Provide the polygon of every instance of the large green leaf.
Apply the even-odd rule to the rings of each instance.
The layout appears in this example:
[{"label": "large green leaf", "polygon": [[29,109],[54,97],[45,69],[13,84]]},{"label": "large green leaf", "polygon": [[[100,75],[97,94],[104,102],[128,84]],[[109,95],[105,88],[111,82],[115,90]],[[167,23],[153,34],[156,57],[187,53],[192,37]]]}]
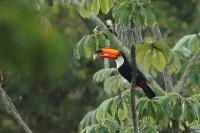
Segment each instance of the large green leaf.
[{"label": "large green leaf", "polygon": [[148,100],[145,96],[145,98],[140,98],[138,102],[137,103],[136,108],[138,112],[138,115],[139,119],[140,119],[146,115],[147,107],[149,102],[149,98]]},{"label": "large green leaf", "polygon": [[96,132],[95,128],[96,130],[97,125],[93,125],[89,126],[84,129],[79,132],[81,133],[95,133]]},{"label": "large green leaf", "polygon": [[[91,11],[95,14],[93,15],[98,15],[100,8],[100,0],[93,0],[92,4],[91,9]],[[91,1],[92,1],[92,0],[91,0]]]},{"label": "large green leaf", "polygon": [[98,47],[103,46],[104,46],[106,39],[104,34],[100,33],[94,33],[96,34],[87,35],[82,38],[76,45],[74,49],[74,56],[78,59],[79,59],[83,56],[86,56],[87,58],[91,58],[98,48]]},{"label": "large green leaf", "polygon": [[74,56],[78,59],[82,58],[80,57],[84,55],[84,45],[86,40],[86,36],[84,36],[77,44],[74,49]]},{"label": "large green leaf", "polygon": [[79,9],[79,11],[80,15],[84,18],[89,18],[91,15],[90,11],[82,7]]},{"label": "large green leaf", "polygon": [[192,55],[200,46],[200,33],[198,34],[194,34],[183,36],[175,45],[173,49],[174,52],[181,54],[181,57],[183,57],[183,59],[186,59]]},{"label": "large green leaf", "polygon": [[152,101],[154,109],[155,109],[157,115],[157,119],[155,120],[161,120],[164,116],[164,110],[160,100],[158,99],[159,100],[154,100]]},{"label": "large green leaf", "polygon": [[153,61],[152,57],[154,53],[155,52],[151,49],[148,49],[145,53],[145,55],[143,59],[143,66],[146,70],[150,70],[149,69],[151,66]]},{"label": "large green leaf", "polygon": [[157,50],[155,50],[153,55],[154,59],[153,61],[153,65],[158,71],[162,72],[166,63],[166,61],[163,54],[159,51]]},{"label": "large green leaf", "polygon": [[118,117],[120,121],[121,121],[125,120],[128,114],[128,109],[125,103],[124,102],[120,103],[122,104],[121,108],[118,109]]},{"label": "large green leaf", "polygon": [[80,124],[79,128],[81,129],[79,130],[83,130],[83,129],[94,124],[97,124],[96,115],[96,110],[94,110],[89,112],[88,112],[81,121]]},{"label": "large green leaf", "polygon": [[94,56],[93,55],[97,49],[96,44],[95,35],[94,34],[92,35],[87,36],[86,41],[85,39],[84,50],[86,57],[90,58]]},{"label": "large green leaf", "polygon": [[106,69],[102,69],[98,71],[94,74],[93,79],[97,82],[101,82],[105,80],[110,77],[112,73],[116,73],[118,71],[114,68],[104,68]]},{"label": "large green leaf", "polygon": [[144,44],[140,44],[136,46],[136,60],[138,64],[142,64],[143,62],[143,60],[147,50],[149,49],[149,46]]},{"label": "large green leaf", "polygon": [[142,133],[157,133],[157,132],[156,128],[148,124],[146,124],[143,128]]},{"label": "large green leaf", "polygon": [[96,114],[96,118],[98,122],[105,121],[106,120],[106,116],[108,112],[109,109],[110,111],[109,106],[112,101],[113,103],[113,98],[112,98],[105,100],[97,109]]},{"label": "large green leaf", "polygon": [[111,113],[114,118],[117,111],[117,109],[119,105],[120,104],[122,99],[120,98],[122,97],[116,96],[114,99],[113,103],[111,107]]},{"label": "large green leaf", "polygon": [[101,11],[105,14],[107,14],[108,13],[110,9],[109,0],[101,0],[100,3],[101,7]]},{"label": "large green leaf", "polygon": [[182,104],[182,99],[178,98],[175,103],[174,107],[172,108],[174,108],[173,111],[173,118],[178,119],[179,119],[182,114],[182,106],[183,102]]},{"label": "large green leaf", "polygon": [[131,19],[133,14],[132,8],[132,4],[131,1],[124,1],[116,5],[114,9],[113,10],[113,16],[116,22],[123,25],[127,25],[131,23]]},{"label": "large green leaf", "polygon": [[190,124],[194,122],[196,118],[195,108],[195,104],[190,100],[189,99],[185,99],[182,107],[183,108],[183,112],[181,117],[183,121],[184,120],[186,122],[188,122]]},{"label": "large green leaf", "polygon": [[119,75],[114,75],[116,76],[112,76],[106,79],[104,83],[104,88],[105,92],[107,92],[109,94],[113,93],[117,93],[119,89],[120,90],[123,90],[125,86],[124,85],[124,84],[121,79],[121,76]]}]

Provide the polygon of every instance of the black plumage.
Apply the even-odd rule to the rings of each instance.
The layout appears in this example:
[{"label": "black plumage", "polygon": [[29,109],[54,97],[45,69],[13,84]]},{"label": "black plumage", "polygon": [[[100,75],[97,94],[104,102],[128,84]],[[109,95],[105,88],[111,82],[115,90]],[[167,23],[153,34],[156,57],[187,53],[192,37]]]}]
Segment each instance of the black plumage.
[{"label": "black plumage", "polygon": [[[156,96],[152,89],[147,85],[146,81],[147,81],[145,77],[140,70],[137,69],[136,74],[136,86],[138,86],[138,87],[142,88],[147,97],[151,99]],[[130,64],[127,60],[125,56],[122,52],[120,52],[124,60],[124,62],[118,69],[119,72],[130,84],[132,80],[132,69]]]}]

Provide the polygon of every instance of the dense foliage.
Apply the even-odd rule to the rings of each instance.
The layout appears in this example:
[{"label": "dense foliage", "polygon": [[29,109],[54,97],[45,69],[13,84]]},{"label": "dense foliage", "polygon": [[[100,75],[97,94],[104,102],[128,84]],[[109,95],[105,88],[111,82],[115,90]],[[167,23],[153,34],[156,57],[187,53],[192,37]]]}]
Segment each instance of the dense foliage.
[{"label": "dense foliage", "polygon": [[[119,1],[115,2],[111,0],[103,1],[105,0],[100,1],[96,0],[94,2],[83,0],[80,9],[80,14],[84,17],[89,17],[93,15],[98,15],[100,9],[106,15],[113,6],[112,14],[115,24],[117,35],[123,43],[121,47],[131,48],[126,45],[125,41],[129,41],[130,45],[136,45],[136,62],[156,78],[160,72],[163,72],[165,65],[169,66],[170,73],[174,75],[174,79],[178,80],[174,84],[176,85],[184,74],[183,70],[192,69],[187,66],[193,67],[194,69],[188,73],[190,77],[188,83],[181,82],[180,84],[191,84],[186,86],[189,90],[192,85],[198,87],[199,83],[198,81],[200,68],[199,67],[199,60],[194,64],[192,66],[188,65],[190,60],[195,54],[199,50],[200,44],[199,34],[194,34],[182,37],[171,49],[165,42],[162,37],[158,38],[155,29],[159,30],[157,25],[155,8],[153,7],[151,2],[147,0],[133,0]],[[162,131],[170,127],[170,122],[174,128],[176,128],[185,127],[179,130],[188,130],[199,125],[199,100],[198,102],[199,95],[193,95],[189,94],[187,98],[177,93],[166,93],[159,95],[151,100],[140,96],[138,98],[136,107],[139,120],[139,130],[144,133]],[[104,89],[106,93],[115,95],[114,96],[102,102],[97,109],[87,114],[82,120],[80,124],[80,131],[84,133],[93,132],[132,132],[133,128],[132,124],[130,95],[129,88],[123,82],[121,77],[118,72],[112,73],[113,68],[109,69],[103,69],[97,72],[94,77],[98,81],[104,81]],[[110,47],[116,46],[113,42],[113,35],[109,31],[105,32],[105,29],[94,32],[92,35],[85,36],[80,40],[75,49],[75,55],[79,60],[81,55],[86,55],[86,57],[90,57],[98,48],[105,47],[105,41],[98,37],[102,36],[112,42]],[[178,125],[175,127],[174,121],[178,121]],[[157,92],[158,88],[152,88]],[[130,38],[134,38],[131,43]],[[121,33],[125,35],[120,37]],[[184,89],[183,86],[178,89]],[[129,30],[133,27],[133,31]],[[173,91],[177,91],[175,87]]]},{"label": "dense foliage", "polygon": [[[110,61],[110,68],[103,68],[102,62],[92,60],[92,55],[97,48],[106,46],[107,40],[110,40],[111,47],[120,49],[117,44],[113,41],[113,34],[103,28],[93,30],[97,25],[88,19],[97,15],[104,21],[111,18],[117,27],[116,28],[117,36],[128,52],[131,44],[129,38],[131,36],[122,31],[129,27],[131,22],[138,26],[143,27],[142,38],[136,45],[137,55],[137,63],[156,80],[160,87],[150,84],[152,88],[156,93],[158,97],[151,100],[147,99],[139,88],[137,91],[137,104],[136,108],[138,113],[140,130],[145,133],[153,133],[157,131],[164,132],[171,132],[172,120],[179,120],[179,130],[183,131],[187,129],[198,131],[200,119],[199,73],[200,69],[200,63],[199,61],[194,65],[189,73],[189,79],[186,87],[180,93],[176,92],[166,93],[164,83],[162,76],[162,72],[165,64],[169,64],[170,71],[173,78],[173,83],[177,84],[185,71],[188,63],[200,46],[199,34],[200,6],[200,2],[196,0],[191,1],[183,0],[152,1],[151,3],[147,0],[121,0],[117,1],[111,0],[80,0],[80,7],[75,7],[73,1],[67,0],[23,0],[16,2],[9,0],[3,0],[0,5],[0,69],[3,73],[4,78],[2,82],[3,87],[13,101],[23,118],[34,132],[46,132],[50,133],[65,132],[73,133],[79,131],[84,133],[95,132],[130,132],[133,130],[132,123],[129,86],[121,77],[115,68],[115,64]],[[0,101],[0,132],[8,133],[12,132],[19,133],[23,132],[14,120],[5,113],[5,108]],[[158,23],[163,34],[165,42],[161,41],[154,38],[154,34],[151,28],[155,26]],[[73,55],[73,51],[76,58]]]}]

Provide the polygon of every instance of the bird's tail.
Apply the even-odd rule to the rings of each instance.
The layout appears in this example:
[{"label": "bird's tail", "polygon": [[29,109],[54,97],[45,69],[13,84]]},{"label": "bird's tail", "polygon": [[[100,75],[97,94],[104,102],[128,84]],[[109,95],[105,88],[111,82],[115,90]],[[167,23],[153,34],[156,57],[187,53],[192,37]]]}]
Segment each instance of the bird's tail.
[{"label": "bird's tail", "polygon": [[149,99],[151,99],[155,97],[156,97],[156,96],[152,89],[146,84],[146,85],[142,87],[144,88],[142,88],[144,92]]}]

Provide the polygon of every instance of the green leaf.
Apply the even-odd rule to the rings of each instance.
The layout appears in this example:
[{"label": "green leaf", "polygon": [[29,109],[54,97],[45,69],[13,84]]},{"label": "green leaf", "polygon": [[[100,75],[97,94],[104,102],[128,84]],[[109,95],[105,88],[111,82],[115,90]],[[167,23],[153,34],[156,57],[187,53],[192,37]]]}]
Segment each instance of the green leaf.
[{"label": "green leaf", "polygon": [[101,6],[101,11],[105,14],[107,14],[109,12],[110,8],[109,4],[109,0],[101,0],[100,4]]},{"label": "green leaf", "polygon": [[105,46],[106,39],[107,40],[104,34],[97,34],[96,37],[97,41],[98,39],[99,45],[96,47],[100,47],[98,46],[103,47]]},{"label": "green leaf", "polygon": [[150,116],[155,120],[159,119],[158,118],[157,114],[152,101],[150,101],[147,107],[147,111],[148,109],[147,113],[149,117]]},{"label": "green leaf", "polygon": [[[100,8],[100,0],[93,0],[92,4],[91,9],[91,11],[95,14],[93,15],[98,15]],[[91,1],[92,1],[92,0],[91,0]]]},{"label": "green leaf", "polygon": [[116,116],[115,115],[117,111],[117,109],[119,105],[121,102],[121,98],[118,96],[117,95],[114,99],[113,103],[111,107],[111,112],[112,116]]},{"label": "green leaf", "polygon": [[122,90],[124,87],[124,85],[122,81],[121,80],[121,76],[119,75],[115,75],[117,76],[112,76],[106,79],[104,83],[104,88],[105,92],[109,94],[113,93],[117,93],[118,90]]},{"label": "green leaf", "polygon": [[138,111],[138,117],[141,118],[145,116],[146,115],[147,107],[149,103],[149,99],[148,99],[145,97],[142,98],[141,97],[137,103],[136,108]]},{"label": "green leaf", "polygon": [[96,44],[95,35],[94,34],[92,35],[87,36],[86,41],[85,39],[84,50],[86,57],[91,58],[89,57],[93,57],[93,55],[95,52],[97,48],[96,49]]},{"label": "green leaf", "polygon": [[96,133],[109,133],[109,132],[108,128],[107,128],[103,126],[100,125],[96,127],[95,132]]},{"label": "green leaf", "polygon": [[[199,74],[196,72],[198,71],[196,67],[197,66],[193,67],[192,71],[189,73],[189,77],[191,82],[194,84],[198,85],[199,83]],[[196,68],[196,69],[195,70],[195,68]]]},{"label": "green leaf", "polygon": [[157,133],[156,128],[148,124],[146,124],[143,128],[142,133]]},{"label": "green leaf", "polygon": [[79,10],[79,14],[84,18],[89,18],[91,15],[90,11],[84,8],[80,8]]},{"label": "green leaf", "polygon": [[[145,18],[146,22],[146,26],[150,25],[151,26],[155,24],[156,20],[155,14],[153,10],[151,9],[153,8],[146,8],[145,11],[146,13]],[[148,7],[153,7],[149,4],[150,6]]]},{"label": "green leaf", "polygon": [[118,111],[118,117],[120,121],[121,121],[125,120],[128,114],[128,110],[126,105],[123,101],[122,106],[122,108],[119,108]]},{"label": "green leaf", "polygon": [[117,121],[113,119],[109,119],[111,120],[106,120],[104,123],[104,124],[109,130],[110,128],[112,132],[115,132],[118,127],[119,126]]},{"label": "green leaf", "polygon": [[114,1],[112,0],[108,0],[109,4],[109,8],[111,9],[114,5]]},{"label": "green leaf", "polygon": [[102,69],[96,72],[93,77],[94,80],[99,83],[100,82],[101,82],[110,77],[112,73],[116,72],[117,70],[113,68],[104,68],[106,69]]},{"label": "green leaf", "polygon": [[139,26],[143,26],[144,22],[144,19],[142,10],[136,9],[134,16],[134,20],[136,25]]},{"label": "green leaf", "polygon": [[97,108],[96,114],[96,118],[98,122],[105,121],[106,117],[106,113],[107,114],[109,109],[108,108],[110,104],[110,101],[111,103],[113,99],[111,98],[106,100]]},{"label": "green leaf", "polygon": [[86,36],[84,36],[77,44],[74,49],[74,55],[77,59],[81,59],[79,58],[84,55],[84,45],[86,40]]},{"label": "green leaf", "polygon": [[97,123],[96,116],[96,110],[94,110],[89,112],[83,117],[83,119],[81,121],[79,126],[80,130],[82,130],[87,127]]},{"label": "green leaf", "polygon": [[95,131],[96,125],[93,125],[89,126],[84,129],[79,132],[81,133],[95,133]]},{"label": "green leaf", "polygon": [[81,8],[83,8],[89,11],[91,10],[92,2],[92,0],[82,0],[81,4]]},{"label": "green leaf", "polygon": [[196,117],[195,109],[194,105],[195,106],[189,99],[185,99],[185,100],[182,107],[183,108],[183,112],[181,117],[182,119],[182,120],[186,121],[190,124],[195,121],[195,115]]},{"label": "green leaf", "polygon": [[199,124],[200,122],[200,103],[198,102],[196,102],[196,114],[198,121]]},{"label": "green leaf", "polygon": [[182,113],[182,102],[180,98],[178,99],[177,99],[175,104],[173,108],[174,108],[173,111],[173,118],[178,119],[181,117]]},{"label": "green leaf", "polygon": [[155,100],[152,101],[153,105],[153,106],[155,110],[157,115],[157,119],[155,120],[161,120],[164,116],[164,110],[162,104],[159,102],[161,101]]},{"label": "green leaf", "polygon": [[200,33],[198,34],[194,34],[183,36],[175,45],[173,49],[173,53],[174,52],[181,54],[181,57],[184,59],[186,59],[192,55],[197,49],[198,48],[200,47],[200,37],[199,39]]},{"label": "green leaf", "polygon": [[122,129],[120,129],[120,133],[133,133],[134,131],[133,126],[126,126]]},{"label": "green leaf", "polygon": [[172,57],[172,51],[168,46],[168,45],[164,43],[162,44],[163,48],[163,52],[167,63],[169,63]]},{"label": "green leaf", "polygon": [[142,64],[143,62],[143,60],[147,50],[148,50],[149,46],[144,44],[140,44],[136,46],[136,60],[138,64]]},{"label": "green leaf", "polygon": [[145,53],[145,55],[143,61],[143,65],[146,70],[149,70],[152,64],[152,58],[153,54],[154,54],[152,49],[148,49]]},{"label": "green leaf", "polygon": [[123,25],[127,25],[130,24],[133,13],[132,8],[131,4],[132,5],[131,1],[124,1],[119,4],[117,4],[113,10],[113,16],[116,22]]},{"label": "green leaf", "polygon": [[164,56],[160,51],[156,50],[155,52],[154,50],[153,58],[154,56],[153,65],[158,71],[162,72],[166,63]]},{"label": "green leaf", "polygon": [[103,30],[103,32],[105,35],[109,40],[113,40],[113,35],[110,31],[106,30]]}]

